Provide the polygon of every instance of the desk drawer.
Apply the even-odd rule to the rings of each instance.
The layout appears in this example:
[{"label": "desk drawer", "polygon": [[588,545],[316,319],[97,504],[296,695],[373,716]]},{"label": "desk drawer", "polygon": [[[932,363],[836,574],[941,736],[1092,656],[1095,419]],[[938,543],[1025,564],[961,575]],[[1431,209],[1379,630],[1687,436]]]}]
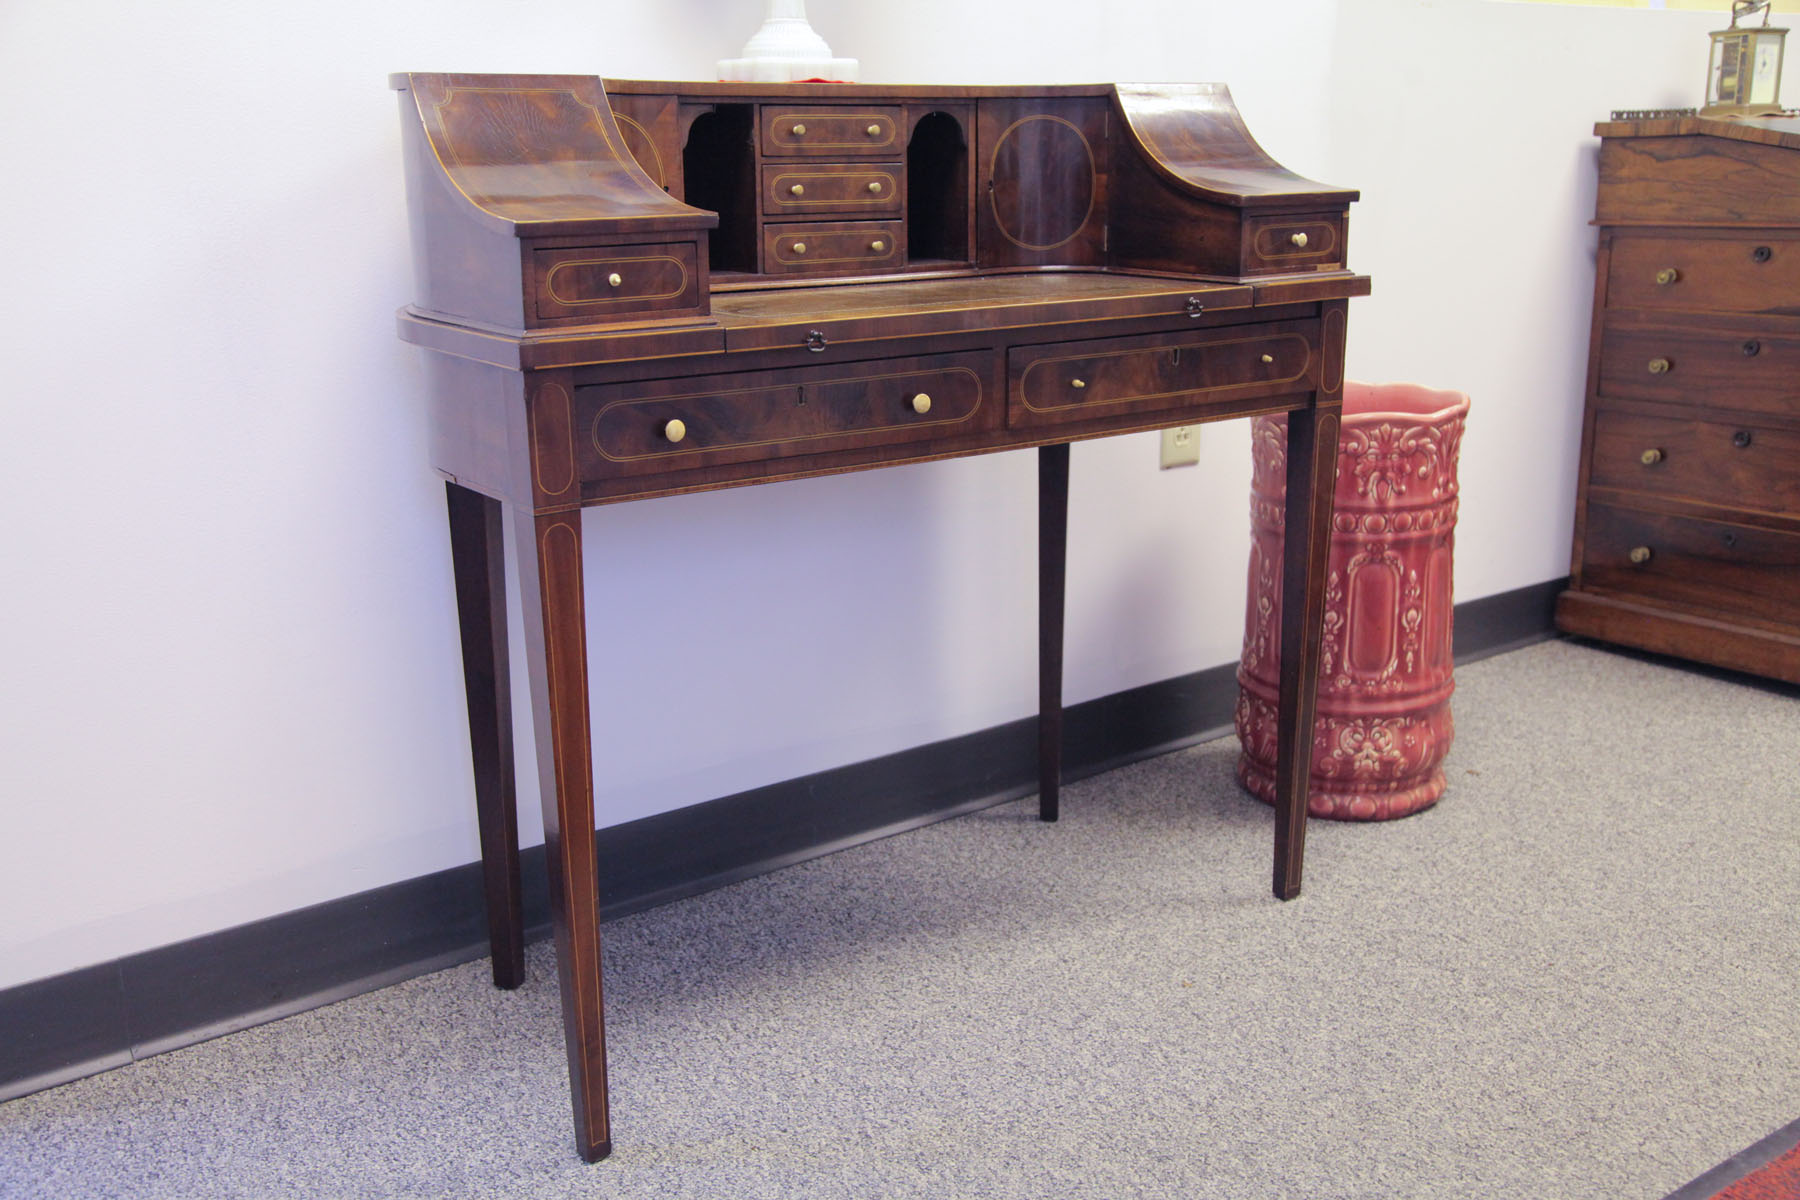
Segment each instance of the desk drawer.
[{"label": "desk drawer", "polygon": [[609,320],[636,313],[668,315],[699,311],[703,300],[696,242],[537,250],[532,258],[535,281],[535,312],[540,321],[573,318]]},{"label": "desk drawer", "polygon": [[1800,326],[1783,318],[1694,318],[1607,313],[1600,358],[1599,393],[1608,398],[1714,404],[1742,410],[1800,417]]},{"label": "desk drawer", "polygon": [[1299,271],[1341,266],[1343,260],[1343,218],[1339,213],[1314,216],[1289,215],[1277,218],[1250,218],[1245,221],[1245,270],[1249,272]]},{"label": "desk drawer", "polygon": [[[1699,420],[1678,419],[1603,409],[1595,415],[1591,484],[1780,515],[1800,515],[1800,431]],[[1792,584],[1800,594],[1800,578]]]},{"label": "desk drawer", "polygon": [[655,473],[764,459],[780,458],[936,437],[995,426],[995,415],[984,403],[989,357],[980,353],[883,362],[579,388],[576,413],[583,478]]},{"label": "desk drawer", "polygon": [[1800,624],[1800,534],[1719,521],[1702,520],[1589,502],[1580,581],[1584,589],[1605,590],[1640,599],[1677,605],[1711,615],[1789,627]]},{"label": "desk drawer", "polygon": [[1280,323],[1017,348],[1009,353],[1008,421],[1015,426],[1054,424],[1122,414],[1197,409],[1215,401],[1222,407],[1234,402],[1316,389],[1317,374],[1317,323],[1308,321]]},{"label": "desk drawer", "polygon": [[903,163],[809,163],[767,164],[763,169],[763,211],[766,217],[806,217],[819,214],[867,215],[873,217],[905,214]]},{"label": "desk drawer", "polygon": [[1607,307],[1689,311],[1719,311],[1800,315],[1800,239],[1766,232],[1713,237],[1695,235],[1665,237],[1620,233],[1613,240],[1607,279]]},{"label": "desk drawer", "polygon": [[796,156],[829,155],[836,157],[879,155],[893,157],[901,153],[900,135],[901,111],[897,106],[817,106],[782,104],[764,105],[761,122],[762,152],[769,156]]},{"label": "desk drawer", "polygon": [[892,271],[905,262],[904,221],[796,223],[764,226],[763,267],[767,274],[841,274]]}]

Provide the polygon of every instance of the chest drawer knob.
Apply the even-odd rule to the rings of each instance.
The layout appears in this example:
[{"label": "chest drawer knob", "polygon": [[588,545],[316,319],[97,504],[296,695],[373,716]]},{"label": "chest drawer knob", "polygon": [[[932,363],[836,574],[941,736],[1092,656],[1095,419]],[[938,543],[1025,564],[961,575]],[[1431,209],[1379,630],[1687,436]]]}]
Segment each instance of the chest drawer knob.
[{"label": "chest drawer knob", "polygon": [[1643,565],[1649,562],[1653,556],[1650,547],[1640,545],[1630,549],[1628,556],[1631,563],[1635,565]]},{"label": "chest drawer knob", "polygon": [[1076,389],[1085,389],[1087,385],[1085,380],[1078,378],[1076,378],[1071,381],[1071,386]]},{"label": "chest drawer knob", "polygon": [[1672,285],[1680,280],[1680,272],[1674,268],[1665,268],[1658,271],[1655,277],[1655,282],[1661,286]]},{"label": "chest drawer knob", "polygon": [[878,181],[871,181],[867,186],[867,190],[872,194],[880,194],[883,190],[882,182]]},{"label": "chest drawer knob", "polygon": [[1640,454],[1640,462],[1646,466],[1653,466],[1662,462],[1665,457],[1664,452],[1658,448],[1647,448]]},{"label": "chest drawer knob", "polygon": [[1752,257],[1754,261],[1759,264],[1766,263],[1770,261],[1772,257],[1772,249],[1768,246],[1758,246],[1754,249]]},{"label": "chest drawer knob", "polygon": [[672,419],[663,426],[663,435],[670,443],[679,443],[686,437],[685,423],[679,419]]},{"label": "chest drawer knob", "polygon": [[1667,373],[1673,368],[1670,359],[1660,357],[1649,360],[1648,365],[1649,373],[1658,375]]},{"label": "chest drawer knob", "polygon": [[802,123],[795,123],[791,128],[792,135],[796,137],[801,137],[805,135],[806,131],[806,126]]},{"label": "chest drawer knob", "polygon": [[807,251],[806,243],[802,241],[797,241],[792,244],[792,252],[797,255],[804,255]]},{"label": "chest drawer knob", "polygon": [[1266,365],[1275,363],[1273,355],[1264,353],[1260,357],[1260,361]]},{"label": "chest drawer knob", "polygon": [[1752,432],[1748,430],[1738,430],[1733,435],[1732,441],[1734,446],[1741,449],[1750,447],[1754,441]]},{"label": "chest drawer knob", "polygon": [[1753,339],[1744,342],[1741,347],[1742,354],[1746,357],[1754,357],[1760,353],[1760,341]]},{"label": "chest drawer knob", "polygon": [[615,272],[608,275],[608,283],[610,287],[617,288],[623,285],[623,279],[621,274]]},{"label": "chest drawer knob", "polygon": [[865,133],[870,137],[876,137],[880,136],[881,130],[881,125],[872,123],[866,127]]},{"label": "chest drawer knob", "polygon": [[880,239],[876,239],[870,243],[870,251],[877,254],[884,253],[887,247],[885,241]]},{"label": "chest drawer knob", "polygon": [[1290,241],[1293,246],[1298,249],[1302,249],[1306,248],[1309,242],[1308,235],[1304,232],[1295,232],[1290,236]]},{"label": "chest drawer knob", "polygon": [[795,183],[789,188],[790,194],[797,197],[804,195],[805,190],[803,185],[799,183]]},{"label": "chest drawer knob", "polygon": [[923,415],[929,413],[932,402],[929,394],[922,392],[913,396],[910,402],[911,407],[916,414]]}]

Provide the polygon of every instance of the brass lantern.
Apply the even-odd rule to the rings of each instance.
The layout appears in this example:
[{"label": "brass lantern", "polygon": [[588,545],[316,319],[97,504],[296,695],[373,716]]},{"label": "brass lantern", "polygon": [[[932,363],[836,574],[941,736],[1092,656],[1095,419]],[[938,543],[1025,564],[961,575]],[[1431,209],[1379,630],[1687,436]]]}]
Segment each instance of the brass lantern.
[{"label": "brass lantern", "polygon": [[[1703,116],[1762,116],[1782,111],[1778,99],[1786,29],[1768,27],[1770,0],[1733,0],[1730,28],[1712,33],[1705,106],[1700,110]],[[1765,19],[1760,27],[1739,26],[1739,18],[1747,18],[1761,9]]]}]

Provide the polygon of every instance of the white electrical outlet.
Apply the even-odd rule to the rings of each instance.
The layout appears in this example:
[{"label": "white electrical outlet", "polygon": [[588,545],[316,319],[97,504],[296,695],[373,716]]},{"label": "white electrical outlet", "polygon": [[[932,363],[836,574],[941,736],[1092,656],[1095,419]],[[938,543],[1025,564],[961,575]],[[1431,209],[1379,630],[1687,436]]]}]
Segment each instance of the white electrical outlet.
[{"label": "white electrical outlet", "polygon": [[1160,465],[1162,469],[1197,464],[1199,460],[1199,426],[1180,426],[1161,430]]}]

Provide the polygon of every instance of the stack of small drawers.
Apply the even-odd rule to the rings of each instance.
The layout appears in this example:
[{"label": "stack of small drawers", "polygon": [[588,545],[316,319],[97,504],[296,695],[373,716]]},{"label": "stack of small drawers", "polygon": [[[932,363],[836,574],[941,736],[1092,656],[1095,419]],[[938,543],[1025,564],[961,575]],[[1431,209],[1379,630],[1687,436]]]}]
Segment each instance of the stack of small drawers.
[{"label": "stack of small drawers", "polygon": [[1684,119],[1603,124],[1597,216],[1601,237],[1571,587],[1559,600],[1556,624],[1565,631],[1800,683],[1800,131],[1793,122]]},{"label": "stack of small drawers", "polygon": [[765,274],[836,274],[891,270],[905,263],[905,166],[900,137],[901,109],[889,106],[855,106],[763,105],[760,123],[761,153],[762,262]]}]

